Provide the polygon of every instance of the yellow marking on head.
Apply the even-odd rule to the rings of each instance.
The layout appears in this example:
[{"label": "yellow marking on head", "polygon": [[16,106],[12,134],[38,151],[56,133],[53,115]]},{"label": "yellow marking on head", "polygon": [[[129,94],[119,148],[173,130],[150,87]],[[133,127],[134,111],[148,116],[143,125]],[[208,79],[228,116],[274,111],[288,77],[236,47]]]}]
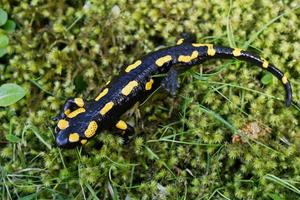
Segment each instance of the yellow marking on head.
[{"label": "yellow marking on head", "polygon": [[96,131],[97,131],[98,125],[96,122],[97,121],[91,121],[88,126],[84,133],[84,135],[88,138],[93,137],[91,136],[95,135]]},{"label": "yellow marking on head", "polygon": [[83,107],[84,106],[84,102],[82,98],[75,98],[74,100],[75,104],[79,107]]},{"label": "yellow marking on head", "polygon": [[214,56],[216,52],[216,51],[213,46],[213,44],[206,44],[196,43],[192,43],[192,46],[197,47],[205,47],[205,45],[208,49],[207,50],[207,54],[210,56]]},{"label": "yellow marking on head", "polygon": [[181,62],[185,62],[185,63],[189,62],[194,59],[198,57],[199,54],[198,51],[193,51],[191,55],[189,56],[190,55],[184,56],[186,55],[181,55],[178,57],[178,61]]},{"label": "yellow marking on head", "polygon": [[77,108],[79,109],[75,110],[67,115],[68,118],[73,118],[77,116],[77,115],[86,111],[84,108]]},{"label": "yellow marking on head", "polygon": [[95,101],[97,101],[108,93],[108,88],[105,88],[95,99]]},{"label": "yellow marking on head", "polygon": [[78,142],[80,137],[78,133],[71,133],[69,136],[69,142]]},{"label": "yellow marking on head", "polygon": [[176,44],[179,45],[183,43],[184,41],[183,37],[182,39],[181,37],[177,42]]},{"label": "yellow marking on head", "polygon": [[113,102],[110,102],[106,103],[104,107],[100,110],[100,114],[103,115],[104,115],[110,110],[111,110],[114,105],[114,103]]},{"label": "yellow marking on head", "polygon": [[141,60],[137,60],[136,62],[128,66],[125,70],[126,73],[127,71],[127,73],[136,68],[142,63]]},{"label": "yellow marking on head", "polygon": [[232,54],[236,57],[241,56],[241,49],[237,48],[235,48],[232,53],[234,53]]},{"label": "yellow marking on head", "polygon": [[72,110],[68,109],[64,111],[64,114],[67,115],[72,112],[70,111]]},{"label": "yellow marking on head", "polygon": [[110,80],[106,82],[106,85],[108,85],[111,81]]},{"label": "yellow marking on head", "polygon": [[261,59],[263,62],[262,67],[264,68],[268,68],[269,64],[269,63],[266,59],[262,58]]},{"label": "yellow marking on head", "polygon": [[87,142],[87,140],[85,139],[83,139],[80,141],[82,145],[86,144]]},{"label": "yellow marking on head", "polygon": [[159,67],[163,66],[164,64],[172,60],[172,57],[169,55],[165,55],[167,56],[164,56],[160,58],[155,61],[155,64]]},{"label": "yellow marking on head", "polygon": [[69,126],[69,122],[63,119],[62,119],[60,120],[59,120],[57,125],[59,129],[63,130],[67,128]]},{"label": "yellow marking on head", "polygon": [[119,120],[116,125],[117,128],[122,130],[126,130],[127,129],[127,125],[126,122],[122,121],[124,120]]},{"label": "yellow marking on head", "polygon": [[288,80],[286,76],[284,75],[281,80],[282,80],[283,85],[284,84],[287,84],[288,82]]},{"label": "yellow marking on head", "polygon": [[121,91],[122,94],[126,96],[127,96],[131,93],[134,88],[138,86],[138,82],[134,80],[135,81],[130,81]]},{"label": "yellow marking on head", "polygon": [[154,81],[155,80],[151,79],[146,83],[145,88],[145,90],[151,90],[152,88],[152,84],[153,86]]}]

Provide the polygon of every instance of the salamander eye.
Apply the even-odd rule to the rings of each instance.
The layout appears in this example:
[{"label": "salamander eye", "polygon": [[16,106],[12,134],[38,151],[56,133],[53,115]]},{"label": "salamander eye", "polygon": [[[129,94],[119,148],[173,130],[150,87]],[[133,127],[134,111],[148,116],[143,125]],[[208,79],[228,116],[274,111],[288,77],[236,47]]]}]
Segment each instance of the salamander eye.
[{"label": "salamander eye", "polygon": [[57,120],[63,119],[70,113],[79,108],[83,108],[85,105],[85,101],[81,98],[71,98],[67,100],[65,104],[63,109],[59,115],[52,120],[57,121],[59,121]]},{"label": "salamander eye", "polygon": [[84,100],[81,98],[71,98],[67,100],[64,107],[64,112],[69,111],[67,110],[72,111],[73,111],[79,108],[85,107],[84,106]]}]

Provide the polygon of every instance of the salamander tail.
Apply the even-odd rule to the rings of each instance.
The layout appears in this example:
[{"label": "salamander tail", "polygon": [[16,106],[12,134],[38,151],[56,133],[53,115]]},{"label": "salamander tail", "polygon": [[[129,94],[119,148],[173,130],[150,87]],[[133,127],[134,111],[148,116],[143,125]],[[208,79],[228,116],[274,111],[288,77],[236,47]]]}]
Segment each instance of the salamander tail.
[{"label": "salamander tail", "polygon": [[214,57],[221,58],[234,58],[248,62],[253,63],[253,64],[262,68],[265,70],[269,71],[271,73],[280,80],[284,87],[286,95],[285,100],[285,102],[286,106],[290,106],[292,102],[292,90],[291,85],[286,76],[277,68],[272,64],[270,63],[265,59],[253,53],[236,48],[232,48],[216,46],[212,47],[207,46],[207,56],[210,57],[210,55],[213,59]]}]

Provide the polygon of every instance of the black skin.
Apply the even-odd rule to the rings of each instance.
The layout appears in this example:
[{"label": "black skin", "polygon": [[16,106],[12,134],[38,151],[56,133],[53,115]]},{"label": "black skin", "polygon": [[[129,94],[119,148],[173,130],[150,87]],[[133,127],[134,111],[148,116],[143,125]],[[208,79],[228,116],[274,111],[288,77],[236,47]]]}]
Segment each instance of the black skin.
[{"label": "black skin", "polygon": [[[144,100],[156,89],[161,85],[172,94],[175,94],[176,90],[179,86],[177,80],[177,70],[179,66],[182,69],[186,70],[195,65],[211,59],[230,59],[234,58],[246,61],[263,68],[270,72],[281,81],[284,75],[281,71],[271,64],[266,68],[262,67],[264,62],[259,56],[253,53],[242,50],[239,56],[234,56],[232,48],[217,46],[213,46],[215,53],[213,56],[208,54],[208,47],[204,46],[196,47],[191,44],[195,42],[195,36],[187,34],[183,35],[183,43],[173,46],[161,49],[151,53],[145,56],[140,59],[142,63],[137,67],[128,73],[123,70],[120,74],[111,81],[105,88],[109,89],[108,93],[99,100],[84,101],[85,112],[79,114],[73,118],[69,118],[64,112],[69,108],[72,112],[78,108],[73,99],[69,99],[66,103],[62,112],[54,120],[66,119],[70,125],[65,129],[61,130],[56,126],[56,142],[59,147],[70,148],[81,145],[80,140],[86,139],[84,132],[91,121],[96,121],[98,125],[97,133],[106,129],[110,129],[116,125],[122,115],[136,103]],[[292,100],[292,92],[290,83],[287,81],[282,81],[286,94],[286,105],[289,106]],[[138,86],[136,86],[128,96],[121,94],[121,90],[131,81],[138,81]],[[181,54],[186,56],[191,55],[193,51],[198,51],[198,56],[189,62],[179,62],[178,58]],[[100,111],[107,102],[114,102],[113,107],[105,115],[100,115]],[[166,77],[153,77],[154,82],[152,86],[151,90],[145,90],[145,86],[152,76],[166,73]],[[160,67],[156,66],[156,61],[160,58],[169,55],[173,58]],[[126,130],[122,130],[122,135],[126,138],[134,133],[134,128],[127,124]],[[79,141],[71,142],[68,140],[69,134],[76,132],[80,137]]]}]

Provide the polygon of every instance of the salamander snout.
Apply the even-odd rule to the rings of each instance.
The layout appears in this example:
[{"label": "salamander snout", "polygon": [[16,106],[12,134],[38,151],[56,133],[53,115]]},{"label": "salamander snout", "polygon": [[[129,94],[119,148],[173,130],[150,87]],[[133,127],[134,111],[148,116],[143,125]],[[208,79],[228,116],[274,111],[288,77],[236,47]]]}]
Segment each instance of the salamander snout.
[{"label": "salamander snout", "polygon": [[81,98],[73,98],[67,100],[63,109],[61,113],[54,119],[58,122],[55,128],[56,140],[56,145],[63,148],[71,148],[85,144],[89,138],[91,138],[97,132],[98,125],[94,119],[93,112],[89,109],[90,101],[85,101]]}]

